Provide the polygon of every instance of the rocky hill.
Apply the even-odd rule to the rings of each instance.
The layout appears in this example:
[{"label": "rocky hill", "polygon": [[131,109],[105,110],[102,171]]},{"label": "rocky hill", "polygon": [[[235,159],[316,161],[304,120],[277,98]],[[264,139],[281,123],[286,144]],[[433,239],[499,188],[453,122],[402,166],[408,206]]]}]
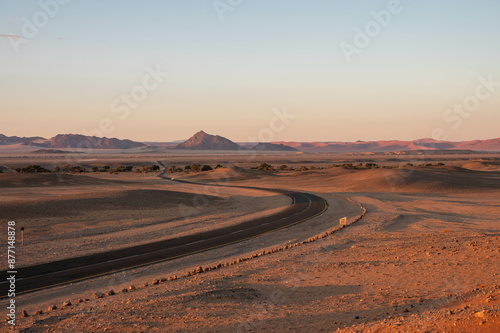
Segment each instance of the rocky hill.
[{"label": "rocky hill", "polygon": [[127,140],[122,140],[115,138],[103,138],[92,136],[87,136],[75,134],[60,134],[49,139],[39,139],[33,140],[23,144],[46,148],[69,148],[92,149],[126,149],[144,147],[144,143]]},{"label": "rocky hill", "polygon": [[298,151],[298,150],[292,147],[284,145],[285,144],[264,143],[259,143],[256,145],[251,149],[258,151]]},{"label": "rocky hill", "polygon": [[26,137],[10,136],[6,136],[2,134],[0,134],[0,145],[22,144],[31,142],[32,141],[40,139],[44,140],[44,138],[40,137]]},{"label": "rocky hill", "polygon": [[199,150],[239,150],[246,149],[228,139],[218,135],[212,135],[208,134],[203,131],[199,131],[186,141],[179,144],[174,148],[178,149]]}]

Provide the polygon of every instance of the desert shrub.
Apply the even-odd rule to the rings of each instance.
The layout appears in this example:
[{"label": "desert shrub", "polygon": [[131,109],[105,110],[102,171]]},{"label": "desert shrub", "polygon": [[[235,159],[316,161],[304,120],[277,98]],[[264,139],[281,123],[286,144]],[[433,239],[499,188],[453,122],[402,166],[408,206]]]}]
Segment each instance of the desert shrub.
[{"label": "desert shrub", "polygon": [[286,170],[287,169],[287,165],[283,165],[285,164],[279,166],[280,171],[281,170]]},{"label": "desert shrub", "polygon": [[70,171],[73,173],[82,173],[86,171],[86,169],[84,167],[80,166],[75,166],[70,169]]},{"label": "desert shrub", "polygon": [[445,164],[441,162],[440,162],[435,165],[439,166],[444,166]]},{"label": "desert shrub", "polygon": [[300,171],[305,171],[309,170],[307,166],[301,166]]},{"label": "desert shrub", "polygon": [[426,163],[425,166],[428,167],[433,166],[432,163]]},{"label": "desert shrub", "polygon": [[99,170],[99,168],[97,167],[93,167],[92,170],[94,172],[98,172]]},{"label": "desert shrub", "polygon": [[354,165],[351,163],[345,163],[341,165],[343,166],[342,167],[345,169],[354,169]]},{"label": "desert shrub", "polygon": [[112,168],[108,165],[104,165],[106,166],[103,166],[103,170],[107,171],[111,169]]},{"label": "desert shrub", "polygon": [[156,171],[160,170],[160,167],[157,165],[151,165],[149,166],[143,166],[142,169],[144,173],[147,173]]},{"label": "desert shrub", "polygon": [[208,165],[203,165],[201,169],[201,171],[208,171],[212,170],[212,167]]},{"label": "desert shrub", "polygon": [[134,166],[126,166],[120,165],[117,169],[118,172],[128,172],[132,171],[133,167]]},{"label": "desert shrub", "polygon": [[217,164],[215,167],[215,169],[220,168],[222,168],[222,165],[221,164]]},{"label": "desert shrub", "polygon": [[311,166],[310,165],[309,170],[315,170],[318,169],[314,166]]},{"label": "desert shrub", "polygon": [[59,166],[55,166],[53,170],[54,173],[58,173],[61,172],[61,167]]},{"label": "desert shrub", "polygon": [[258,167],[259,170],[265,170],[270,171],[268,170],[273,170],[273,169],[272,165],[265,163],[261,163]]},{"label": "desert shrub", "polygon": [[186,165],[184,168],[184,170],[188,170],[186,171],[191,170],[191,165]]},{"label": "desert shrub", "polygon": [[365,167],[369,169],[374,168],[379,168],[379,166],[375,163],[367,163],[366,162]]},{"label": "desert shrub", "polygon": [[199,172],[201,168],[201,165],[199,164],[192,164],[191,169],[191,171],[195,172]]}]

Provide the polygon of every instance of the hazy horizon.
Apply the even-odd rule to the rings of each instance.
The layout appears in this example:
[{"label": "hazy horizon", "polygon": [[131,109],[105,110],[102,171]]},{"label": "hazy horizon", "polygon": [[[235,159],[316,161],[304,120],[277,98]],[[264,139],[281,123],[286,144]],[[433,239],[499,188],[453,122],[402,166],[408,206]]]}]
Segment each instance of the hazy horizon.
[{"label": "hazy horizon", "polygon": [[[361,139],[349,141],[343,140],[322,140],[324,141],[316,140],[307,141],[297,140],[284,140],[262,141],[243,141],[233,140],[232,138],[219,133],[211,133],[204,130],[200,130],[205,132],[210,135],[218,135],[226,138],[234,142],[240,143],[253,142],[317,142],[367,142],[371,141],[375,142],[382,141],[406,141],[410,142],[415,141],[429,139],[433,139],[428,137],[423,137],[404,140],[398,139],[391,139],[369,140],[361,140]],[[196,133],[194,132],[186,138],[170,140],[143,140],[139,139],[137,140],[126,137],[104,136],[104,137],[109,139],[113,138],[121,140],[130,140],[138,142],[144,142],[173,143],[186,141]],[[30,137],[42,137],[45,139],[49,139],[58,135],[83,135],[80,133],[59,133],[47,137],[39,135],[30,135],[26,136],[16,135],[7,135],[7,136]],[[500,138],[500,136],[496,137],[486,138],[479,138],[468,140],[444,140],[442,141],[457,142],[462,142],[478,140],[482,140],[482,141],[498,139]]]},{"label": "hazy horizon", "polygon": [[[488,0],[477,3],[447,0],[439,2],[402,0],[349,2],[345,1],[233,1],[231,6],[225,1],[151,1],[146,4],[135,1],[5,1],[0,1],[0,53],[3,61],[0,71],[2,122],[0,133],[7,135],[51,137],[63,133],[85,134],[141,141],[170,141],[186,139],[200,129],[243,143],[260,135],[264,141],[342,141],[413,140],[432,137],[452,141],[498,138],[500,118],[500,68],[498,64],[500,20],[500,5],[498,1]],[[285,123],[273,120],[284,109],[292,116]],[[124,96],[134,93],[141,99],[125,102]]]}]

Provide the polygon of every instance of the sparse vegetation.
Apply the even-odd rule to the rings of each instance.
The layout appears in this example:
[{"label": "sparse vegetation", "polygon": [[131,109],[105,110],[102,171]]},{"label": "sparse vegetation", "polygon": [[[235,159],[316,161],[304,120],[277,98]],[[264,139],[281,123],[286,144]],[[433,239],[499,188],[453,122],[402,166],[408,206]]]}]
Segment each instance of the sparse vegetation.
[{"label": "sparse vegetation", "polygon": [[133,166],[126,166],[120,165],[117,169],[118,172],[131,172],[133,170]]},{"label": "sparse vegetation", "polygon": [[273,166],[269,164],[265,163],[261,163],[258,167],[257,169],[260,170],[270,171],[274,170]]},{"label": "sparse vegetation", "polygon": [[151,165],[149,166],[144,166],[142,167],[143,173],[146,173],[158,171],[160,170],[160,167],[157,165]]},{"label": "sparse vegetation", "polygon": [[365,166],[367,169],[375,168],[379,168],[379,166],[375,163],[366,163]]},{"label": "sparse vegetation", "polygon": [[203,165],[201,169],[201,171],[208,171],[212,170],[212,167],[208,165]]},{"label": "sparse vegetation", "polygon": [[30,165],[23,168],[15,168],[16,172],[23,173],[50,173],[51,171],[39,165]]}]

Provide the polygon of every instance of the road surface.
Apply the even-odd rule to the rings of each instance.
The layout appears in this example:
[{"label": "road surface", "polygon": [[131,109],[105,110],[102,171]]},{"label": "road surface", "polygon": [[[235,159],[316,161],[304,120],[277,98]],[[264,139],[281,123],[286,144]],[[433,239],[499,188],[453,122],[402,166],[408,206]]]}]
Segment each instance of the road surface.
[{"label": "road surface", "polygon": [[[292,198],[293,202],[289,207],[279,213],[270,216],[259,218],[239,224],[196,234],[110,251],[21,268],[17,269],[16,280],[16,294],[22,294],[91,278],[164,261],[224,246],[238,242],[293,225],[323,213],[328,208],[325,199],[312,194],[282,190],[274,190],[252,187],[246,187],[249,188],[265,190],[287,195]],[[7,271],[2,271],[0,275],[0,298],[6,298],[9,284],[6,279],[8,275]],[[176,180],[174,181],[188,183],[187,181]]]}]

